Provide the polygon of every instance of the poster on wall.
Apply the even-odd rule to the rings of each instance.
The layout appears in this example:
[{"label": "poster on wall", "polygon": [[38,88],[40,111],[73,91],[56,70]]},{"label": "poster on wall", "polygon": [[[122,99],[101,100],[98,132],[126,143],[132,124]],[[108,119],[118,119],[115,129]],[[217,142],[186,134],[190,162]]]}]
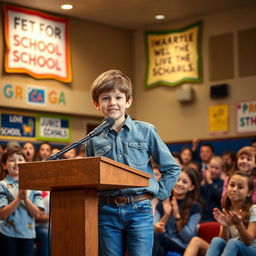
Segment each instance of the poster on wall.
[{"label": "poster on wall", "polygon": [[246,101],[242,101],[238,102],[236,107],[237,111],[237,132],[240,133],[249,133],[256,132],[256,100],[250,100]]},{"label": "poster on wall", "polygon": [[209,118],[209,132],[211,135],[218,134],[224,134],[228,132],[228,105],[226,104],[221,104],[223,105],[218,105],[210,106],[208,110]]},{"label": "poster on wall", "polygon": [[71,122],[69,118],[67,117],[60,116],[54,115],[47,115],[43,114],[41,115],[37,115],[36,123],[37,131],[36,135],[37,134],[36,138],[39,140],[51,141],[66,142],[70,142],[71,138]]},{"label": "poster on wall", "polygon": [[0,115],[0,134],[1,138],[6,139],[14,139],[14,138],[19,140],[22,139],[31,140],[35,140],[36,124],[36,119],[35,115],[7,112],[1,112]]},{"label": "poster on wall", "polygon": [[69,29],[69,24],[67,19],[56,17],[37,11],[5,4],[4,7],[4,28],[6,45],[5,62],[4,64],[6,72],[11,73],[26,73],[37,79],[54,79],[68,83],[72,81],[70,58]]},{"label": "poster on wall", "polygon": [[145,87],[147,88],[159,85],[175,86],[185,82],[201,82],[201,57],[199,53],[202,22],[198,22],[179,30],[161,31],[151,31],[145,32],[147,66]]}]

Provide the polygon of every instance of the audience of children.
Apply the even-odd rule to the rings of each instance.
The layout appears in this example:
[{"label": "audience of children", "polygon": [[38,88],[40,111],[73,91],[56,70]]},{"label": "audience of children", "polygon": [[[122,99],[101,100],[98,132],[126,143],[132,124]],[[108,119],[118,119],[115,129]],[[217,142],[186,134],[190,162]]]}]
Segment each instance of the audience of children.
[{"label": "audience of children", "polygon": [[214,256],[241,256],[256,255],[256,205],[252,204],[251,196],[254,185],[252,179],[248,173],[237,171],[230,175],[230,178],[228,184],[227,191],[223,205],[223,211],[216,208],[214,210],[214,218],[218,221],[221,226],[219,237],[213,238],[210,244],[198,237],[194,237],[190,242],[183,256],[195,256],[199,255]]},{"label": "audience of children", "polygon": [[223,172],[222,178],[224,178],[230,175],[231,172],[235,162],[236,158],[236,153],[231,150],[227,150],[223,152],[221,156],[224,163],[224,174]]},{"label": "audience of children", "polygon": [[22,150],[25,156],[26,163],[27,162],[31,162],[35,161],[36,157],[36,150],[34,144],[31,142],[25,142],[22,147]]},{"label": "audience of children", "polygon": [[0,143],[0,165],[2,162],[1,163],[2,155],[3,154],[6,147],[5,144],[1,143]]},{"label": "audience of children", "polygon": [[194,156],[193,155],[194,153],[191,148],[187,147],[185,147],[181,149],[180,153],[181,163],[182,167],[184,167],[188,165],[188,164],[194,160]]},{"label": "audience of children", "polygon": [[208,165],[211,159],[214,155],[214,149],[212,145],[210,144],[202,144],[200,147],[200,153],[199,151],[200,161],[200,168],[201,172],[202,172],[207,169],[208,169]]},{"label": "audience of children", "polygon": [[221,198],[224,180],[220,178],[223,171],[223,162],[220,156],[215,156],[213,157],[212,157],[208,165],[208,169],[204,170],[203,173],[203,179],[201,183],[201,191],[202,197],[205,203],[203,208],[202,221],[203,222],[208,222],[215,221],[213,215],[213,209],[216,208],[221,209]]},{"label": "audience of children", "polygon": [[232,174],[229,181],[224,202],[224,208],[221,212],[219,209],[214,209],[214,217],[221,225],[219,237],[213,239],[207,251],[206,256],[226,256],[230,255],[234,256],[241,255],[241,256],[256,255],[256,205],[253,205],[251,198],[254,184],[252,178],[249,173],[240,171]]},{"label": "audience of children", "polygon": [[36,160],[39,161],[45,160],[49,157],[51,156],[52,152],[52,145],[48,142],[45,141],[45,142],[40,143],[38,148],[38,152]]},{"label": "audience of children", "polygon": [[155,215],[155,220],[159,220],[154,225],[155,234],[154,241],[153,255],[156,256],[165,255],[168,251],[172,251],[180,253],[183,253],[188,243],[197,233],[197,225],[199,224],[201,217],[201,207],[199,203],[200,197],[200,188],[196,172],[190,168],[185,168],[180,174],[180,176],[173,190],[173,195],[157,205]]},{"label": "audience of children", "polygon": [[[200,149],[200,162],[194,160],[194,151],[187,147],[182,149],[179,154],[173,154],[184,169],[169,199],[163,202],[159,202],[154,213],[156,222],[154,226],[155,230],[155,242],[153,255],[164,256],[170,251],[177,255],[191,256],[198,255],[256,255],[256,206],[249,203],[250,199],[256,205],[256,149],[252,146],[247,146],[240,149],[236,154],[231,151],[226,151],[220,156],[214,156],[213,147],[209,144],[201,144]],[[0,189],[5,192],[9,190],[4,185],[10,178],[16,197],[11,194],[15,206],[11,211],[24,211],[21,216],[29,215],[32,221],[29,232],[25,228],[27,217],[22,220],[19,228],[24,228],[21,239],[16,240],[15,234],[5,233],[4,225],[8,225],[11,229],[17,221],[12,214],[6,217],[4,210],[8,205],[4,199],[4,193],[0,193],[0,245],[2,256],[2,248],[6,249],[3,243],[14,249],[26,245],[26,251],[24,255],[35,255],[29,252],[33,246],[35,230],[38,238],[37,246],[36,255],[49,255],[48,234],[49,214],[49,192],[34,191],[30,194],[18,189],[18,181],[9,174],[6,177],[6,170],[9,171],[6,163],[9,156],[6,158],[5,154],[14,148],[18,149],[19,143],[10,143],[6,146],[1,143],[0,152],[0,162],[5,169],[1,168]],[[22,144],[22,151],[13,155],[18,157],[17,162],[45,160],[52,154],[52,144],[43,141],[39,146],[37,155],[35,145],[29,141]],[[196,236],[199,223],[216,221],[220,223],[221,229],[219,237],[213,239],[211,244]],[[78,153],[76,149],[66,153],[62,158],[75,158],[84,152]],[[239,192],[232,192],[233,186],[240,192],[240,203],[236,201],[234,194]],[[153,162],[155,176],[159,179],[157,169]],[[18,255],[7,250],[6,255]],[[10,170],[18,171],[17,165]],[[32,216],[28,214],[32,205]],[[14,246],[17,241],[22,241],[18,245]],[[33,225],[36,219],[38,226]],[[82,145],[80,151],[84,151]],[[201,186],[197,183],[201,180]],[[24,208],[27,203],[29,207]]]},{"label": "audience of children", "polygon": [[77,153],[77,149],[75,148],[70,149],[69,151],[65,152],[63,156],[64,156],[65,159],[69,159],[76,158],[78,154]]},{"label": "audience of children", "polygon": [[18,163],[25,163],[25,157],[21,149],[17,147],[10,147],[2,154],[2,164],[3,168],[6,172],[6,177],[0,181],[0,241],[1,255],[6,256],[32,256],[35,236],[35,220],[40,214],[40,210],[44,209],[40,191],[30,191],[19,189],[19,170]]},{"label": "audience of children", "polygon": [[[255,170],[256,164],[256,151],[253,147],[249,146],[244,146],[246,147],[242,147],[237,153],[236,159],[234,164],[233,171],[231,171],[231,173],[238,170],[249,174],[253,177],[254,187],[254,189],[252,193],[252,200],[255,205],[256,203],[256,168]],[[222,197],[223,199],[226,192],[226,190],[228,181],[228,177],[227,177],[224,182],[223,190],[222,195]]]},{"label": "audience of children", "polygon": [[36,219],[36,248],[35,252],[36,256],[46,256],[50,255],[49,252],[50,248],[49,241],[49,237],[50,233],[49,228],[50,227],[49,222],[49,218],[50,196],[50,192],[46,191],[42,192],[44,210]]}]

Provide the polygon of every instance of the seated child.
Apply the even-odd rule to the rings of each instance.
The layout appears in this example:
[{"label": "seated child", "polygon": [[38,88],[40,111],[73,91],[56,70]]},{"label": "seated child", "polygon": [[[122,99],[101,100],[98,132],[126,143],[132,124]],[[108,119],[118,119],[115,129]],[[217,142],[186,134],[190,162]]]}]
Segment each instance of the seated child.
[{"label": "seated child", "polygon": [[195,236],[197,231],[197,225],[199,224],[201,217],[201,205],[197,202],[199,202],[200,187],[199,186],[197,173],[191,168],[185,168],[180,174],[178,181],[174,187],[173,192],[173,196],[158,204],[156,211],[156,219],[158,213],[158,222],[154,225],[155,233],[153,256],[165,255],[169,251],[177,252],[182,254],[184,251],[191,238]]},{"label": "seated child", "polygon": [[214,217],[213,216],[213,208],[217,208],[221,209],[221,196],[224,182],[222,178],[221,180],[221,176],[223,169],[223,161],[220,156],[215,156],[210,160],[209,164],[208,169],[203,171],[203,179],[201,187],[201,192],[203,199],[205,203],[203,209],[202,221],[204,222],[208,222],[215,221]]},{"label": "seated child", "polygon": [[2,160],[2,164],[7,173],[7,175],[4,180],[0,181],[0,241],[1,255],[4,256],[17,256],[15,255],[33,256],[33,249],[35,234],[35,219],[40,213],[40,208],[44,211],[41,193],[38,191],[30,191],[22,189],[19,189],[19,169],[18,164],[25,162],[25,157],[20,148],[16,147],[9,148],[3,153]]}]

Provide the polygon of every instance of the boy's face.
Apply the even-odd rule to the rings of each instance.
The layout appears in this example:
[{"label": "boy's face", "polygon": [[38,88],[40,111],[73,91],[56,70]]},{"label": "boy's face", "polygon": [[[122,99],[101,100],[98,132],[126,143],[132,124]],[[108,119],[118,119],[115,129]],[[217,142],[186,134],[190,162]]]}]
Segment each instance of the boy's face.
[{"label": "boy's face", "polygon": [[6,169],[7,170],[9,175],[15,178],[17,178],[19,174],[19,169],[18,164],[20,163],[24,163],[25,161],[24,156],[16,153],[14,153],[14,154],[8,157],[6,162],[7,163],[3,164],[4,169]]},{"label": "boy's face", "polygon": [[132,102],[132,98],[130,98],[127,102],[126,96],[125,94],[116,89],[109,92],[105,92],[99,95],[98,103],[94,102],[95,105],[99,112],[106,118],[111,117],[116,121],[115,124],[116,127],[120,126],[125,120],[125,115],[126,111],[130,106]]}]

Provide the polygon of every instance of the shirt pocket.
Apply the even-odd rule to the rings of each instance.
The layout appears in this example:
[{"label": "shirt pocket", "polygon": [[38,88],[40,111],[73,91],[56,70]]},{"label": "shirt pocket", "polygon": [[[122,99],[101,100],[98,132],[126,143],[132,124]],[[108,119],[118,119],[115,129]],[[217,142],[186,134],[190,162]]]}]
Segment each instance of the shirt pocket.
[{"label": "shirt pocket", "polygon": [[149,160],[148,152],[148,144],[145,142],[128,142],[127,152],[128,158],[131,164],[138,167],[143,166],[147,164]]},{"label": "shirt pocket", "polygon": [[106,156],[111,152],[112,146],[111,144],[107,144],[105,145],[101,145],[95,146],[94,150],[95,152],[95,156]]}]

